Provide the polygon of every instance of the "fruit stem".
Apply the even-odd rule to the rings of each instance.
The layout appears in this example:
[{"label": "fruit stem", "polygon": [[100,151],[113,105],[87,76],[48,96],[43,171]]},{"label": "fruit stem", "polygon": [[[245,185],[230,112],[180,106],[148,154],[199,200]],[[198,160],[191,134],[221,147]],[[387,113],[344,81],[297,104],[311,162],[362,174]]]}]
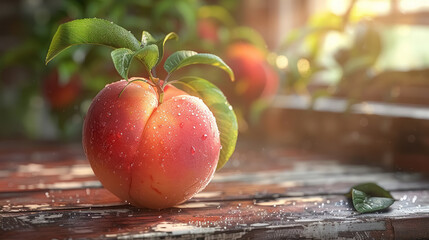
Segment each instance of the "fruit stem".
[{"label": "fruit stem", "polygon": [[160,81],[158,80],[155,85],[156,88],[158,93],[159,99],[158,97],[159,101],[158,99],[158,105],[162,104],[163,102],[164,92],[163,88],[164,90],[164,86],[160,86]]},{"label": "fruit stem", "polygon": [[163,103],[164,92],[161,92],[159,95],[159,105]]},{"label": "fruit stem", "polygon": [[151,73],[150,72],[149,76],[153,86],[157,88],[156,89],[158,93],[159,101],[158,99],[158,104],[162,104],[164,95],[164,91],[163,90],[165,86],[164,83],[161,87],[161,80],[160,82],[159,78],[153,77]]}]

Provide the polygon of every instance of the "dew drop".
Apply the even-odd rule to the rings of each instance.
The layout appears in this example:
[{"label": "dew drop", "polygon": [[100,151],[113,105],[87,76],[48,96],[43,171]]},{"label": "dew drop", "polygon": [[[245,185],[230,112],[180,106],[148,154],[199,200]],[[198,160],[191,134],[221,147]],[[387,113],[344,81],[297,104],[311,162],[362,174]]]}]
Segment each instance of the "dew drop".
[{"label": "dew drop", "polygon": [[180,113],[176,114],[179,116],[182,114]]},{"label": "dew drop", "polygon": [[206,140],[207,138],[207,134],[205,134],[202,136],[202,140]]},{"label": "dew drop", "polygon": [[183,128],[184,126],[184,122],[182,122],[179,124],[180,128]]},{"label": "dew drop", "polygon": [[191,146],[191,154],[194,155],[196,151],[195,147],[193,146]]}]

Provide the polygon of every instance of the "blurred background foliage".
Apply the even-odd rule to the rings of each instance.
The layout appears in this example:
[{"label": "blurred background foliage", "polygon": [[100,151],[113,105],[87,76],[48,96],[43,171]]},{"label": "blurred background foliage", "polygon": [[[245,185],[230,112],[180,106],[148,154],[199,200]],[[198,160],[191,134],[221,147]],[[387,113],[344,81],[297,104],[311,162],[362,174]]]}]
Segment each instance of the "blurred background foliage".
[{"label": "blurred background foliage", "polygon": [[[331,96],[346,98],[353,102],[367,100],[408,102],[415,104],[429,104],[422,93],[416,98],[416,92],[409,89],[420,89],[427,84],[429,60],[429,48],[426,43],[429,33],[427,26],[423,24],[428,18],[423,9],[429,5],[421,1],[358,0],[340,1],[335,0],[309,1],[276,0],[270,2],[253,0],[245,1],[211,0],[158,0],[94,1],[72,0],[63,1],[45,0],[29,0],[2,2],[2,46],[0,50],[0,138],[24,138],[58,140],[80,140],[82,122],[93,97],[107,84],[120,79],[110,59],[110,50],[101,47],[87,46],[69,49],[46,66],[44,61],[51,38],[60,24],[74,19],[92,17],[107,19],[131,31],[139,39],[142,30],[151,32],[155,36],[175,31],[181,38],[176,42],[170,42],[166,51],[167,56],[176,50],[185,49],[218,54],[234,69],[237,79],[236,83],[229,83],[225,74],[212,68],[196,67],[185,70],[182,74],[195,74],[215,82],[225,93],[237,112],[241,132],[245,132],[257,124],[262,111],[268,107],[275,94],[290,94],[307,95],[312,97]],[[131,68],[131,76],[145,75],[141,67],[137,65]],[[157,77],[165,77],[162,66],[156,68]],[[7,14],[8,9],[14,13]]]}]

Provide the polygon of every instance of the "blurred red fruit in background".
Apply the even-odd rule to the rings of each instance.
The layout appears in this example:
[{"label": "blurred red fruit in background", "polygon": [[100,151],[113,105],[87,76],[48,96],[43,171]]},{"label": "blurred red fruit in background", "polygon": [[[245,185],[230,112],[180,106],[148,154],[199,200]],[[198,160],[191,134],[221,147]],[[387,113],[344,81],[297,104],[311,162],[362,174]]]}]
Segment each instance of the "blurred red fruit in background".
[{"label": "blurred red fruit in background", "polygon": [[82,84],[81,79],[78,74],[74,74],[70,77],[69,81],[65,83],[61,83],[58,71],[55,69],[45,78],[42,84],[43,95],[49,104],[53,109],[60,109],[69,106],[75,102],[82,90]]},{"label": "blurred red fruit in background", "polygon": [[249,105],[260,98],[268,98],[273,96],[277,91],[279,80],[278,76],[274,69],[267,63],[264,52],[258,48],[248,43],[234,43],[227,48],[226,55],[226,62],[233,69],[236,79],[234,92],[228,91],[232,98],[240,98],[236,100]]},{"label": "blurred red fruit in background", "polygon": [[207,41],[211,43],[218,43],[219,41],[218,28],[219,28],[215,21],[214,21],[210,19],[200,19],[197,26],[198,36],[203,40]]}]

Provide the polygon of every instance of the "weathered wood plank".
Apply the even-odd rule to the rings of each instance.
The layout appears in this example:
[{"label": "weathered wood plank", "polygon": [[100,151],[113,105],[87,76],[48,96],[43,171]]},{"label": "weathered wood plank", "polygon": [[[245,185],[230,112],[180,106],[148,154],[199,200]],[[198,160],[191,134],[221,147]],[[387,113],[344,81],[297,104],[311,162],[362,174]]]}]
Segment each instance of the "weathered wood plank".
[{"label": "weathered wood plank", "polygon": [[[303,186],[314,186],[307,191],[318,193],[339,193],[354,184],[364,181],[375,181],[392,190],[409,189],[428,189],[429,181],[424,181],[423,175],[402,173],[386,172],[379,168],[367,166],[347,164],[337,159],[329,159],[307,154],[300,156],[297,152],[274,148],[270,148],[260,152],[255,150],[251,151],[245,146],[241,146],[233,156],[230,163],[226,167],[216,174],[209,188],[213,191],[218,191],[223,189],[231,183],[242,188],[242,192],[255,192],[255,186],[263,190],[268,185],[276,185],[274,190],[269,190],[268,193],[273,192],[281,193],[292,192],[299,192],[299,188]],[[0,161],[0,192],[8,192],[32,190],[39,190],[43,191],[75,189],[100,188],[102,184],[98,182],[82,152],[74,151],[74,155],[67,154],[63,156],[61,151],[55,154],[57,161],[51,160],[32,162],[31,157],[27,156],[27,160],[14,161],[3,156],[3,161]],[[341,188],[331,186],[337,184],[344,184]],[[231,192],[226,191],[227,195],[237,190],[233,188]]]},{"label": "weathered wood plank", "polygon": [[[261,237],[268,233],[269,238],[273,237],[306,238],[336,238],[340,237],[355,238],[389,238],[406,234],[410,238],[417,236],[429,237],[429,230],[425,224],[429,223],[429,191],[408,191],[392,193],[399,201],[393,204],[387,212],[370,214],[357,214],[342,195],[283,198],[270,200],[248,201],[233,201],[189,203],[177,207],[159,211],[155,210],[140,209],[129,206],[123,206],[103,208],[91,208],[75,210],[42,211],[15,213],[5,213],[1,215],[0,238],[31,238],[36,236],[40,238],[91,237],[97,238],[174,237],[188,237],[208,236],[220,238],[238,236],[243,237]],[[423,223],[414,226],[412,232],[398,226],[408,222],[419,221]]]},{"label": "weathered wood plank", "polygon": [[[344,194],[354,185],[362,183],[363,179],[366,181],[374,181],[380,184],[388,190],[392,190],[429,189],[429,182],[424,179],[421,175],[415,174],[378,173],[356,174],[335,174],[329,175],[317,173],[304,175],[281,171],[274,172],[264,172],[251,174],[247,173],[237,173],[233,175],[229,173],[219,173],[207,187],[204,191],[196,195],[191,201],[212,201],[262,199],[279,197],[310,196],[315,195]],[[77,186],[62,183],[52,184],[57,188],[28,191],[0,192],[0,212],[19,211],[34,211],[36,210],[78,208],[89,206],[115,206],[123,204],[120,200],[103,188],[97,187],[85,187],[86,181],[76,182]],[[95,185],[100,185],[99,181],[94,181]],[[74,188],[67,188],[70,186]]]},{"label": "weathered wood plank", "polygon": [[[135,208],[124,203],[102,187],[93,174],[79,144],[73,145],[25,144],[22,150],[14,142],[0,145],[0,239],[23,238],[105,238],[193,238],[206,237],[212,239],[235,238],[252,238],[261,239],[286,238],[429,238],[429,181],[424,175],[418,174],[388,172],[379,168],[354,164],[341,160],[287,149],[240,144],[227,167],[218,173],[206,189],[181,206],[160,211]],[[353,211],[350,204],[343,195],[352,185],[372,180],[393,192],[396,201],[387,212],[360,215]]]},{"label": "weathered wood plank", "polygon": [[[250,172],[220,172],[216,174],[213,180],[203,192],[194,197],[192,201],[207,201],[259,199],[277,197],[338,194],[345,194],[352,186],[365,181],[373,181],[378,183],[389,190],[429,189],[429,182],[423,175],[402,173],[382,172],[382,170],[365,166],[347,165],[339,165],[332,161],[308,161],[294,163],[291,168],[272,171]],[[15,211],[29,211],[49,209],[80,208],[84,206],[116,206],[122,202],[104,189],[94,176],[89,165],[79,164],[68,167],[51,168],[47,171],[39,171],[23,176],[16,175],[11,183],[10,178],[1,178],[0,182],[3,187],[0,191],[0,212]],[[44,169],[42,164],[37,170]],[[8,183],[8,187],[3,186]]]}]

